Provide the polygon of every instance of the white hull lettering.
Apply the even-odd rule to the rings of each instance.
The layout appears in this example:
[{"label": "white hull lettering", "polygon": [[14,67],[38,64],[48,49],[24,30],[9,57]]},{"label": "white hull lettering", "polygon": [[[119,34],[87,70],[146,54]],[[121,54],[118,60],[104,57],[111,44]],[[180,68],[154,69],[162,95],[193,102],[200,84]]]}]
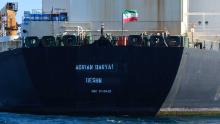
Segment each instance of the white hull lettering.
[{"label": "white hull lettering", "polygon": [[79,65],[75,65],[75,70],[80,71],[109,71],[110,69],[110,71],[115,69],[114,66],[114,64],[94,64],[96,65],[88,64],[89,65],[83,64],[77,64]]}]

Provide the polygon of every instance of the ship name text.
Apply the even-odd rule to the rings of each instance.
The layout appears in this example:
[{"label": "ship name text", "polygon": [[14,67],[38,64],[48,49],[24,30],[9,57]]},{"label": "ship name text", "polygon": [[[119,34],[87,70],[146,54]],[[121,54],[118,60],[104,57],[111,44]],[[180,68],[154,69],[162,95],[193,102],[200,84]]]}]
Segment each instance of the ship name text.
[{"label": "ship name text", "polygon": [[78,64],[76,65],[75,66],[75,70],[80,71],[103,71],[114,70],[114,64]]}]

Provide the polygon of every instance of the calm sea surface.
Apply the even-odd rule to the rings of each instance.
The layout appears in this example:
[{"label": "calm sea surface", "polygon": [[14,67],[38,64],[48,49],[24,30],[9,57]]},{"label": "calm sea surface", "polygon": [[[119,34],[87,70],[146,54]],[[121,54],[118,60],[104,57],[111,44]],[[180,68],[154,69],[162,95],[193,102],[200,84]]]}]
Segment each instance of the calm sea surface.
[{"label": "calm sea surface", "polygon": [[142,118],[120,117],[81,117],[61,116],[49,116],[29,115],[20,114],[4,113],[0,113],[0,124],[220,124],[220,117],[166,117],[150,118],[146,118],[140,117]]}]

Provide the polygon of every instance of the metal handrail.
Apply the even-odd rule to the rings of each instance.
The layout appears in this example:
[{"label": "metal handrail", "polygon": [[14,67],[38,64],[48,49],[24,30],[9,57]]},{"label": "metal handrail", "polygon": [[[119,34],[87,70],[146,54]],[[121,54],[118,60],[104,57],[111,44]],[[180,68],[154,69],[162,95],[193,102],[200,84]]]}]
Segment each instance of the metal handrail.
[{"label": "metal handrail", "polygon": [[22,42],[19,40],[15,41],[11,41],[5,42],[0,42],[0,52],[7,51],[12,49],[21,48],[22,46]]}]

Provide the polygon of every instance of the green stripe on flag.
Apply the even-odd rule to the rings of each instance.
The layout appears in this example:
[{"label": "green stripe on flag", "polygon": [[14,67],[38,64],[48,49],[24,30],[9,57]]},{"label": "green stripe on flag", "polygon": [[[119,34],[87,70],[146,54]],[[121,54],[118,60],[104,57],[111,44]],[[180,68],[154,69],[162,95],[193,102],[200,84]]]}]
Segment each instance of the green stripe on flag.
[{"label": "green stripe on flag", "polygon": [[133,13],[137,13],[137,10],[129,10],[127,9],[123,11],[123,14]]},{"label": "green stripe on flag", "polygon": [[137,10],[132,10],[128,9],[130,10],[126,9],[128,10],[124,10],[123,15],[123,23],[134,22],[134,21],[138,21],[138,15]]}]

